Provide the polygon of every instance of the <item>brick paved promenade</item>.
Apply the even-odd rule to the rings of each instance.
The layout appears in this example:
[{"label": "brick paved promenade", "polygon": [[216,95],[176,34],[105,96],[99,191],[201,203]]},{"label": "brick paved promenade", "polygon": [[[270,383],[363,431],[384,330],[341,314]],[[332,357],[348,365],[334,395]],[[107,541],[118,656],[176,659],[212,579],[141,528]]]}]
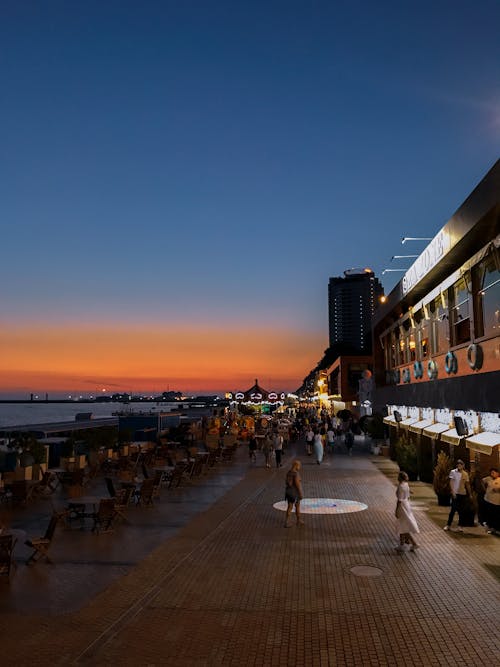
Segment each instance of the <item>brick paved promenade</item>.
[{"label": "brick paved promenade", "polygon": [[[353,499],[369,505],[367,510],[348,514],[304,515],[305,526],[283,529],[284,514],[273,508],[273,503],[282,499],[286,466],[279,471],[247,466],[246,450],[240,450],[235,464],[246,473],[236,485],[212,505],[189,520],[187,524],[128,572],[73,613],[51,615],[5,612],[1,615],[2,665],[137,665],[152,666],[253,665],[299,666],[388,665],[452,665],[458,667],[494,663],[500,651],[500,585],[492,572],[500,568],[500,539],[477,532],[471,539],[463,539],[445,532],[421,510],[416,512],[421,531],[421,549],[413,553],[397,553],[394,527],[395,487],[368,456],[335,456],[319,466],[302,456],[305,497]],[[59,566],[36,565],[36,575],[42,579],[47,568]],[[358,576],[350,570],[361,566],[361,574],[379,576]],[[169,503],[168,491],[159,502]]]}]

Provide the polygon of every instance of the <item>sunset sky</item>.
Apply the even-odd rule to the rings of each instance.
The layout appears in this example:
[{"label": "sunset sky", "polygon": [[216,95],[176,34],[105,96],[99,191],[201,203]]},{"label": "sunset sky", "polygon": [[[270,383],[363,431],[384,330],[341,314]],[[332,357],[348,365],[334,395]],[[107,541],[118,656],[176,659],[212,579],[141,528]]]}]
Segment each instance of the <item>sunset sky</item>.
[{"label": "sunset sky", "polygon": [[[499,43],[500,5],[495,1],[442,3],[301,1],[244,2],[93,1],[28,3],[11,0],[0,4],[0,127],[2,132],[0,171],[0,395],[23,397],[35,392],[94,394],[98,390],[159,392],[168,388],[189,393],[219,392],[250,387],[256,377],[266,389],[295,390],[328,347],[327,279],[353,267],[371,267],[380,278],[383,268],[408,266],[411,261],[389,262],[393,255],[419,252],[424,246],[401,246],[401,236],[434,236],[498,158],[500,128]],[[382,279],[388,292],[402,274],[388,273]]]}]

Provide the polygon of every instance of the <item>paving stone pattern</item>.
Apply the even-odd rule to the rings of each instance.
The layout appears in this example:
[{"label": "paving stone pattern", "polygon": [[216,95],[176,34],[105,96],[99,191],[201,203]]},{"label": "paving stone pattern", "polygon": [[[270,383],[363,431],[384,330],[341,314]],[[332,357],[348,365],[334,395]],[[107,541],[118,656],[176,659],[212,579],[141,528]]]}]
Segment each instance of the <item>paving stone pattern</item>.
[{"label": "paving stone pattern", "polygon": [[[117,579],[76,612],[54,616],[3,613],[2,622],[2,664],[187,666],[219,665],[292,666],[354,666],[411,665],[468,667],[492,662],[500,649],[500,585],[486,567],[500,564],[500,539],[485,535],[481,546],[458,542],[422,512],[418,512],[421,548],[414,553],[395,552],[395,487],[366,456],[330,456],[320,467],[304,455],[302,476],[306,496],[353,499],[369,505],[365,511],[348,514],[304,515],[305,525],[283,528],[284,514],[271,506],[283,497],[285,467],[279,470],[247,465],[245,449],[240,450],[236,464],[248,470],[242,480],[215,503],[204,509],[127,573]],[[381,576],[355,576],[351,568],[380,568]],[[36,565],[41,578],[46,565]]]}]

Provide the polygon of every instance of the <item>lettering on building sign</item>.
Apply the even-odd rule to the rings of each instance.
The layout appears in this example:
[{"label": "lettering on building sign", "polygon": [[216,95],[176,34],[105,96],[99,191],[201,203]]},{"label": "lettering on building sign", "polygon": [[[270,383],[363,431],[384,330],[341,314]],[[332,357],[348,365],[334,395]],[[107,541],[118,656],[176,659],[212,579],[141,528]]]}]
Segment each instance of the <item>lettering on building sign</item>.
[{"label": "lettering on building sign", "polygon": [[402,290],[405,295],[433,268],[444,256],[450,250],[451,244],[450,235],[442,229],[428,245],[405,274],[402,281]]}]

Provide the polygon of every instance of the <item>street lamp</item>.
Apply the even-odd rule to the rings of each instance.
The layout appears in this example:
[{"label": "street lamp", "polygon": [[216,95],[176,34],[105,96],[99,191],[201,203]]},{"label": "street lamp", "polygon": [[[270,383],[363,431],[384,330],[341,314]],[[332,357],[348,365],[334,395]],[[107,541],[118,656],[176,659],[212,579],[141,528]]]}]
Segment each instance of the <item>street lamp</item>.
[{"label": "street lamp", "polygon": [[423,237],[403,237],[401,242],[403,243],[401,244],[405,244],[406,241],[430,241],[432,240],[432,236],[431,238]]},{"label": "street lamp", "polygon": [[382,271],[382,275],[383,275],[388,272],[406,272],[407,269],[395,269],[387,268]]},{"label": "street lamp", "polygon": [[414,254],[416,255],[395,255],[391,257],[391,261],[393,261],[395,259],[412,258],[416,258],[420,256],[418,255]]}]

